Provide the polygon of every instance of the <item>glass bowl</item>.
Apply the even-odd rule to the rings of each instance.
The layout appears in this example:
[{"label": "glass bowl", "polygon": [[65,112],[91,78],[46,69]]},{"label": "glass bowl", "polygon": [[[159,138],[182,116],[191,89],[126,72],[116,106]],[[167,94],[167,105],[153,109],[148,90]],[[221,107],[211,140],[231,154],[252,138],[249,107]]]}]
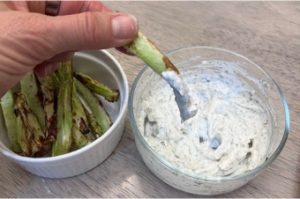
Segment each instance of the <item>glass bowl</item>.
[{"label": "glass bowl", "polygon": [[139,73],[134,82],[130,93],[129,104],[129,115],[130,121],[134,134],[137,148],[143,160],[149,169],[159,178],[166,183],[173,187],[186,192],[202,195],[216,195],[226,193],[234,190],[244,185],[260,173],[277,158],[284,146],[288,135],[290,123],[288,106],[285,98],[281,90],[274,80],[259,66],[243,56],[228,50],[218,48],[198,46],[179,49],[167,54],[171,60],[179,69],[183,76],[188,73],[196,74],[205,71],[207,68],[197,67],[193,66],[205,63],[209,63],[214,66],[214,72],[217,73],[226,71],[230,71],[237,76],[245,81],[258,93],[259,97],[267,108],[270,120],[270,139],[265,161],[253,169],[233,176],[212,177],[202,176],[198,174],[189,173],[180,169],[164,158],[153,149],[147,142],[137,124],[137,121],[140,116],[142,108],[141,102],[146,96],[150,89],[157,88],[153,85],[160,84],[163,86],[167,84],[147,66]]}]

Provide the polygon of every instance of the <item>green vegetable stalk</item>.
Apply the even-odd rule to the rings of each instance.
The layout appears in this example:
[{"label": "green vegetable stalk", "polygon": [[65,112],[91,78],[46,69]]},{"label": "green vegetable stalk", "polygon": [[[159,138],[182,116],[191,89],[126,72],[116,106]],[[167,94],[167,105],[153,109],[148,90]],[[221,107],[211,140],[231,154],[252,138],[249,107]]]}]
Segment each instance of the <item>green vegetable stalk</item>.
[{"label": "green vegetable stalk", "polygon": [[148,65],[157,73],[161,76],[162,72],[169,71],[173,71],[179,74],[178,70],[167,57],[163,54],[161,52],[153,43],[153,42],[148,39],[143,33],[139,32],[136,38],[130,43],[126,46],[124,47],[128,50],[127,51],[135,55],[141,59]]},{"label": "green vegetable stalk", "polygon": [[113,90],[98,81],[93,79],[89,76],[81,73],[76,73],[75,77],[88,88],[93,92],[98,94],[104,97],[107,101],[114,102],[118,100],[119,96],[119,91],[117,90]]},{"label": "green vegetable stalk", "polygon": [[9,141],[10,141],[11,147],[14,152],[19,153],[22,151],[18,142],[18,136],[16,122],[17,124],[17,119],[15,113],[15,103],[13,94],[11,90],[9,90],[1,99],[1,105],[5,122]]},{"label": "green vegetable stalk", "polygon": [[25,156],[31,156],[31,147],[29,142],[27,138],[27,134],[26,129],[23,123],[20,115],[18,114],[17,113],[16,120],[17,140],[19,145],[21,149],[21,151],[19,153]]},{"label": "green vegetable stalk", "polygon": [[70,59],[69,61],[63,62],[58,70],[57,74],[59,81],[60,86],[58,91],[57,108],[57,136],[55,141],[52,147],[52,156],[60,155],[69,152],[72,144],[72,87],[72,67]]},{"label": "green vegetable stalk", "polygon": [[21,92],[13,93],[9,90],[1,99],[1,104],[8,135],[12,150],[22,155],[29,156],[40,156],[48,153],[52,144],[51,155],[55,156],[67,153],[74,148],[78,149],[86,145],[97,137],[99,137],[108,130],[112,123],[110,118],[95,94],[99,94],[109,101],[114,102],[118,100],[119,96],[118,90],[114,90],[84,74],[76,73],[73,78],[71,59],[67,61],[62,62],[60,68],[53,74],[43,77],[38,77],[38,82],[34,73],[28,73],[21,81]]},{"label": "green vegetable stalk", "polygon": [[101,127],[97,120],[96,119],[93,114],[89,113],[87,109],[86,112],[86,113],[88,121],[89,126],[92,132],[96,137],[100,137],[104,132]]},{"label": "green vegetable stalk", "polygon": [[[178,69],[175,66],[169,59],[168,57],[161,53],[159,49],[145,36],[140,32],[139,32],[136,38],[129,44],[125,47],[127,51],[135,55],[141,59],[165,80],[166,80],[168,84],[172,87],[175,96],[175,100],[178,106],[180,112],[181,120],[184,121],[194,116],[197,112],[196,107],[192,105],[191,98],[188,91],[189,90],[187,86],[180,76]],[[173,72],[171,73],[164,73],[166,72]]]},{"label": "green vegetable stalk", "polygon": [[70,150],[72,142],[72,114],[71,103],[72,89],[70,81],[66,81],[62,83],[60,84],[62,84],[59,90],[58,97],[57,119],[57,135],[56,140],[53,145],[52,148],[52,156],[55,156],[67,153]]},{"label": "green vegetable stalk", "polygon": [[60,81],[58,76],[58,72],[57,71],[51,74],[52,78],[53,85],[54,87],[54,91],[55,95],[58,95],[58,91],[60,86]]},{"label": "green vegetable stalk", "polygon": [[46,118],[44,110],[42,106],[42,104],[39,98],[39,92],[35,76],[33,72],[30,72],[22,79],[20,83],[21,85],[21,92],[25,95],[26,99],[27,102],[30,108],[37,118],[40,125],[43,131],[46,129],[46,125],[45,118]]},{"label": "green vegetable stalk", "polygon": [[56,124],[55,109],[54,105],[55,97],[55,85],[54,78],[55,74],[51,74],[44,77],[38,77],[40,84],[41,91],[43,95],[43,106],[46,118],[46,136],[50,141],[55,139],[56,134],[56,130],[55,126]]},{"label": "green vegetable stalk", "polygon": [[87,118],[82,104],[78,96],[74,82],[72,84],[72,110],[73,120],[72,133],[73,141],[75,148],[80,148],[86,145],[88,142],[87,138],[82,134],[87,134],[89,131]]},{"label": "green vegetable stalk", "polygon": [[73,120],[80,131],[81,132],[84,134],[88,133],[89,132],[88,123],[85,111],[84,112],[84,108],[80,100],[77,92],[76,87],[74,82],[72,82],[72,104]]},{"label": "green vegetable stalk", "polygon": [[79,81],[75,78],[72,80],[75,82],[76,88],[78,92],[84,100],[89,107],[99,124],[100,124],[101,128],[104,132],[107,131],[111,124],[111,121],[108,115],[104,109],[101,105],[98,98],[95,96],[94,96],[92,92]]},{"label": "green vegetable stalk", "polygon": [[88,144],[89,141],[88,140],[80,131],[77,127],[73,127],[72,130],[72,135],[74,148],[77,149],[81,148]]},{"label": "green vegetable stalk", "polygon": [[57,76],[60,82],[67,81],[72,79],[72,61],[70,60],[66,60],[68,61],[61,62],[61,64],[57,72]]},{"label": "green vegetable stalk", "polygon": [[[16,108],[17,116],[21,118],[23,125],[23,129],[25,129],[27,141],[29,144],[31,148],[31,155],[33,155],[39,152],[43,147],[43,142],[45,138],[45,136],[38,121],[37,117],[33,114],[26,101],[25,96],[21,93],[17,93],[16,96]],[[24,130],[21,130],[19,136],[20,134],[20,142],[25,142],[24,134]],[[20,123],[18,128],[20,128]],[[23,143],[19,143],[20,145]]]}]

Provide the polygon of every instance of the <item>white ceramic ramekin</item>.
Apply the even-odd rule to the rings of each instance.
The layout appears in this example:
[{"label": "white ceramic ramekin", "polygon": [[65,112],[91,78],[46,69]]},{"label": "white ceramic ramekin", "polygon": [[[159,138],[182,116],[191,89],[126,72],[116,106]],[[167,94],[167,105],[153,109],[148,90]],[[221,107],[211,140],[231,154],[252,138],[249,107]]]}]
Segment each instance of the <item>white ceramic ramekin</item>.
[{"label": "white ceramic ramekin", "polygon": [[0,115],[0,150],[7,158],[18,164],[26,170],[36,175],[51,178],[61,178],[74,176],[85,172],[95,167],[105,160],[113,151],[119,142],[123,132],[126,113],[127,112],[128,96],[129,90],[126,76],[122,68],[115,58],[106,51],[85,51],[76,53],[73,59],[74,69],[89,75],[96,79],[100,80],[112,87],[120,89],[120,100],[116,103],[104,103],[114,122],[110,129],[102,136],[93,142],[78,150],[62,155],[55,157],[32,158],[28,157],[24,157],[12,152],[9,148],[8,140],[6,135],[2,112]]}]

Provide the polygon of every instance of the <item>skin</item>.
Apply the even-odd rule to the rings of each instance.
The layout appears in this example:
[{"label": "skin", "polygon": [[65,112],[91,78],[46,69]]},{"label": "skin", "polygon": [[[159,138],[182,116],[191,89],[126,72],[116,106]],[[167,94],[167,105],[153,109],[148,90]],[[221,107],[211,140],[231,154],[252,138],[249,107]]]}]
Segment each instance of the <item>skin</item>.
[{"label": "skin", "polygon": [[0,86],[0,96],[2,96],[6,91],[12,87],[29,71],[35,70],[37,74],[43,76],[52,72],[58,68],[57,62],[64,60],[73,52],[81,50],[94,49],[102,49],[122,46],[132,41],[137,33],[138,28],[136,20],[133,16],[125,13],[115,12],[112,11],[101,3],[96,1],[84,1],[68,2],[62,1],[59,16],[54,17],[44,15],[45,5],[45,1],[15,2],[0,2]]}]

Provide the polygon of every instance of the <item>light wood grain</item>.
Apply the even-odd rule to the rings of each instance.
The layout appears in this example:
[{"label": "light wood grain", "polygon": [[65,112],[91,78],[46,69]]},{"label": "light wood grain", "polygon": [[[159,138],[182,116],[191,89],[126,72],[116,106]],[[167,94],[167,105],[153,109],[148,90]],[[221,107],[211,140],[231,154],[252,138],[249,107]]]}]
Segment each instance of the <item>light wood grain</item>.
[{"label": "light wood grain", "polygon": [[[152,38],[165,51],[192,45],[200,45],[215,46],[228,49],[237,52],[246,56],[267,70],[278,83],[283,90],[288,100],[291,114],[291,131],[285,147],[278,159],[258,177],[242,188],[223,197],[300,197],[300,63],[300,2],[106,2],[112,9],[129,12],[138,17],[140,29]],[[31,175],[23,170],[0,155],[0,197],[7,197],[194,197],[194,196],[174,189],[161,181],[151,173],[142,161],[137,151],[129,123],[127,121],[125,133],[122,140],[113,154],[102,164],[85,174],[72,178],[57,180],[45,179]],[[142,67],[142,63],[134,57],[129,57],[112,50],[112,52],[122,64],[131,83]]]}]

